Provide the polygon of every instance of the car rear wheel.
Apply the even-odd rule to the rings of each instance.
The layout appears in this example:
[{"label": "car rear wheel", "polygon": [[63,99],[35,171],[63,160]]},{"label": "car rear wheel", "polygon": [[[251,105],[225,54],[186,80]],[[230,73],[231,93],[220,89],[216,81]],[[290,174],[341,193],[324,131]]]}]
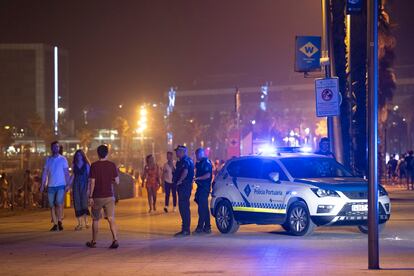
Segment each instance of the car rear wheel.
[{"label": "car rear wheel", "polygon": [[[287,223],[290,234],[297,236],[304,236],[312,234],[316,226],[311,219],[307,206],[304,202],[295,202],[290,206],[287,217]],[[286,228],[282,226],[284,229]]]},{"label": "car rear wheel", "polygon": [[[366,225],[359,225],[358,228],[361,233],[368,234],[368,226]],[[379,224],[378,227],[378,232],[380,233],[384,230],[385,226],[385,223],[381,224]]]},{"label": "car rear wheel", "polygon": [[215,217],[216,225],[219,231],[224,234],[230,234],[235,233],[239,229],[239,225],[235,219],[234,216],[233,210],[229,202],[225,200],[218,202],[216,209]]}]

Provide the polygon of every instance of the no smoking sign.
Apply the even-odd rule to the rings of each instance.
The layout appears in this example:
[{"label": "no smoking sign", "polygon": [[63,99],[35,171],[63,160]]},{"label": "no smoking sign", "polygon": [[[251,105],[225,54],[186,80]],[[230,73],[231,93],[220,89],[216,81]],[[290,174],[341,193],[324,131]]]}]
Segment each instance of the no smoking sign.
[{"label": "no smoking sign", "polygon": [[340,114],[340,110],[339,105],[340,107],[339,87],[338,78],[326,78],[324,79],[316,79],[315,82],[316,106],[316,114],[318,117],[337,116]]}]

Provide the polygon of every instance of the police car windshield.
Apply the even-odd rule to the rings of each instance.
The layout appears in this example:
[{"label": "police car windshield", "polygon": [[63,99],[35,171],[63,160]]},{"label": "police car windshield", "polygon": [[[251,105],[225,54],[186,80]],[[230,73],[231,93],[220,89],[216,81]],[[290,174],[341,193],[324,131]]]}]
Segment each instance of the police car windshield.
[{"label": "police car windshield", "polygon": [[283,158],[280,160],[286,168],[293,178],[317,178],[340,177],[352,177],[354,176],[333,158],[313,157],[293,157],[291,158]]}]

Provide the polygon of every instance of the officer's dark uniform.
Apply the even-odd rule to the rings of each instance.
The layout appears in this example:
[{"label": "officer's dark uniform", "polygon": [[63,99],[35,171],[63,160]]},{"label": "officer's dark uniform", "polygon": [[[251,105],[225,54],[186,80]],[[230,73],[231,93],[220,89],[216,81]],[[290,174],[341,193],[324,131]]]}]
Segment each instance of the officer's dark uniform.
[{"label": "officer's dark uniform", "polygon": [[182,231],[190,232],[191,217],[190,208],[190,199],[192,188],[192,184],[194,176],[194,164],[191,158],[185,156],[176,163],[176,169],[174,173],[174,183],[178,184],[177,183],[181,176],[184,170],[187,169],[188,171],[187,177],[183,180],[181,184],[177,185],[179,211],[182,219]]},{"label": "officer's dark uniform", "polygon": [[203,180],[196,180],[197,186],[197,190],[195,196],[195,201],[198,205],[198,213],[199,217],[197,229],[198,231],[202,230],[206,231],[207,230],[211,230],[210,215],[208,205],[208,199],[211,188],[212,174],[212,165],[211,161],[207,158],[203,158],[196,163],[196,177],[200,177],[210,172],[210,178]]}]

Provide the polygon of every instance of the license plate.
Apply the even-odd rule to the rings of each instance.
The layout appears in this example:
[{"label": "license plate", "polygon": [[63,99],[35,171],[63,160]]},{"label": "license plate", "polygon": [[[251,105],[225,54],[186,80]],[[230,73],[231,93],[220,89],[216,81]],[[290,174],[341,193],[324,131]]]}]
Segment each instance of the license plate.
[{"label": "license plate", "polygon": [[352,205],[352,211],[357,212],[363,212],[368,211],[368,205],[366,204],[364,205]]}]

